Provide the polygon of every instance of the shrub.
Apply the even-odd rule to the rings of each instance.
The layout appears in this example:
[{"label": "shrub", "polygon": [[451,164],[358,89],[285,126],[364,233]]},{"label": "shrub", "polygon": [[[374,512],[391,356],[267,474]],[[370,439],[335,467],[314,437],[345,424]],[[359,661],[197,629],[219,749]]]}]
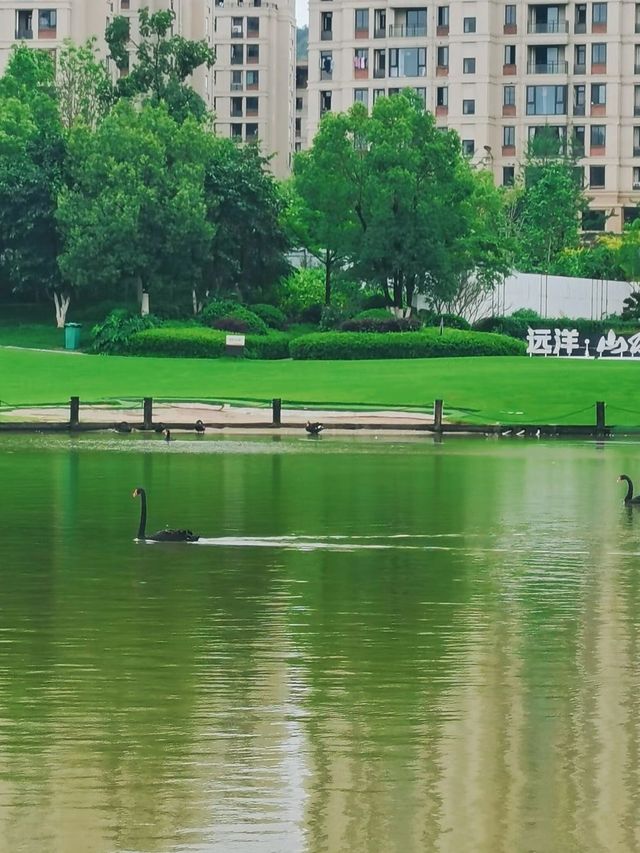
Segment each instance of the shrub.
[{"label": "shrub", "polygon": [[279,288],[279,303],[282,309],[291,320],[304,320],[306,311],[311,308],[317,314],[312,321],[318,323],[325,294],[324,271],[318,268],[299,268],[280,281]]},{"label": "shrub", "polygon": [[342,323],[340,327],[343,332],[373,332],[380,333],[417,331],[421,326],[421,322],[417,317],[397,318],[386,309],[377,308],[361,312],[353,318]]},{"label": "shrub", "polygon": [[243,305],[232,300],[222,299],[217,299],[210,302],[202,311],[200,317],[203,323],[214,328],[240,333],[267,334],[267,326],[263,320]]},{"label": "shrub", "polygon": [[272,332],[265,336],[256,336],[250,335],[246,337],[245,356],[249,359],[285,359],[290,358],[289,347],[291,336],[284,333]]},{"label": "shrub", "polygon": [[285,331],[288,325],[285,315],[279,308],[268,304],[256,304],[250,306],[250,310],[258,316],[268,326],[274,329]]},{"label": "shrub", "polygon": [[303,323],[311,323],[317,325],[321,319],[324,306],[323,303],[314,303],[301,310],[300,319]]},{"label": "shrub", "polygon": [[143,316],[131,313],[126,309],[117,309],[110,312],[104,321],[95,325],[92,330],[93,339],[91,349],[95,353],[120,353],[128,351],[131,339],[138,332],[158,326],[160,321],[152,315]]},{"label": "shrub", "polygon": [[511,313],[511,317],[519,319],[524,319],[528,321],[537,321],[541,319],[539,314],[534,309],[526,308],[521,308]]},{"label": "shrub", "polygon": [[524,340],[527,338],[527,331],[531,322],[527,319],[511,316],[509,317],[489,317],[478,320],[473,327],[475,331],[496,333]]},{"label": "shrub", "polygon": [[445,313],[438,316],[437,321],[435,325],[440,325],[441,318],[445,328],[464,330],[468,331],[471,330],[471,324],[464,318],[455,314]]},{"label": "shrub", "polygon": [[631,335],[638,330],[638,322],[627,323],[610,319],[600,320],[594,320],[583,318],[539,318],[525,319],[521,317],[511,316],[509,317],[496,317],[484,318],[473,325],[476,331],[491,332],[510,336],[522,340],[526,340],[528,328],[571,329],[577,329],[581,338],[587,338],[593,343],[612,329],[619,334]]},{"label": "shrub", "polygon": [[524,355],[526,350],[524,343],[505,336],[446,329],[441,335],[435,328],[418,332],[412,332],[384,335],[377,333],[351,333],[345,332],[315,333],[297,338],[290,343],[291,356],[295,359],[368,359],[473,356],[505,356]]},{"label": "shrub", "polygon": [[328,306],[323,306],[322,308],[319,326],[321,331],[327,331],[336,329],[350,316],[348,310],[333,305]]},{"label": "shrub", "polygon": [[224,332],[200,327],[158,327],[139,332],[132,336],[129,343],[129,353],[140,355],[209,358],[222,357],[225,353],[225,344],[226,336]]},{"label": "shrub", "polygon": [[386,297],[381,293],[374,293],[365,297],[362,301],[362,306],[364,310],[382,308],[386,308],[387,304]]}]

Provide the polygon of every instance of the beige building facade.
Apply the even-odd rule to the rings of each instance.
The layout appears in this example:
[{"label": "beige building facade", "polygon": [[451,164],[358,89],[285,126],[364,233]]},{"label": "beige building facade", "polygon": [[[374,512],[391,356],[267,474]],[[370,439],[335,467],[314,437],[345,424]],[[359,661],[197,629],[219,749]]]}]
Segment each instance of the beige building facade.
[{"label": "beige building facade", "polygon": [[640,195],[640,2],[509,3],[475,0],[428,6],[421,0],[310,0],[308,137],[311,141],[324,111],[345,111],[357,100],[371,107],[379,95],[388,95],[408,87],[415,89],[441,126],[456,130],[469,157],[493,171],[497,184],[510,184],[517,175],[530,138],[546,126],[578,151],[592,210],[584,226],[589,230],[619,230],[624,222],[635,218]]},{"label": "beige building facade", "polygon": [[116,15],[130,16],[132,39],[137,38],[137,13],[142,6],[154,11],[172,7],[176,14],[175,30],[188,39],[207,41],[216,51],[216,64],[212,69],[198,68],[190,83],[216,113],[216,132],[242,142],[260,141],[263,151],[272,157],[271,166],[276,176],[285,177],[289,172],[294,145],[295,123],[295,19],[294,0],[128,0],[45,0],[41,2],[21,2],[17,0],[0,0],[0,73],[5,66],[13,46],[21,40],[33,47],[56,51],[67,38],[79,43],[96,36],[99,50],[106,57],[104,33],[107,24]]}]

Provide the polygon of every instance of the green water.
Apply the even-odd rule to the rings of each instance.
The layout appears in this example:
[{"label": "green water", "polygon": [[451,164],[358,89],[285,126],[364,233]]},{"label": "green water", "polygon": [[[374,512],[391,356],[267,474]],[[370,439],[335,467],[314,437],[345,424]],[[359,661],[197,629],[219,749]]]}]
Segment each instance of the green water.
[{"label": "green water", "polygon": [[[248,853],[485,853],[531,851],[634,851],[640,848],[640,516],[621,507],[620,471],[640,475],[638,444],[550,443],[520,440],[392,440],[187,438],[168,445],[154,437],[15,437],[0,437],[0,852],[112,853],[116,851]],[[151,528],[188,525],[207,538],[194,545],[135,543],[139,505],[130,496],[134,486],[147,487]]]}]

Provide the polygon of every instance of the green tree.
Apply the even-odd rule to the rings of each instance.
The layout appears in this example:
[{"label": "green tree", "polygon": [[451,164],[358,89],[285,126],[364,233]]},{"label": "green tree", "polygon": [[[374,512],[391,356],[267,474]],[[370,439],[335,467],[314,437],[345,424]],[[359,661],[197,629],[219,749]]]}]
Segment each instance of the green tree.
[{"label": "green tree", "polygon": [[269,298],[269,290],[288,269],[285,254],[290,245],[281,223],[284,207],[284,198],[279,186],[268,168],[268,161],[254,145],[239,146],[228,139],[213,137],[206,169],[204,187],[208,221],[214,232],[205,283],[208,291],[216,295],[236,295],[247,301],[262,301]]},{"label": "green tree", "polygon": [[57,56],[55,84],[61,120],[64,127],[68,129],[80,122],[89,127],[95,127],[110,109],[114,100],[113,86],[105,65],[97,57],[96,38],[87,41],[84,45],[77,46],[67,39]]},{"label": "green tree", "polygon": [[[119,69],[129,72],[118,80],[116,88],[118,96],[128,98],[141,97],[152,104],[165,103],[171,116],[177,121],[184,121],[188,116],[203,120],[207,111],[205,101],[184,81],[203,65],[209,68],[214,64],[215,54],[205,40],[195,41],[189,40],[172,32],[176,15],[172,9],[150,13],[147,8],[142,8],[138,15],[140,39],[137,44],[131,40],[129,18],[117,15],[107,27],[105,34],[111,57]],[[131,47],[135,48],[133,66],[129,69]]]},{"label": "green tree", "polygon": [[53,62],[47,53],[20,46],[13,51],[4,75],[0,80],[0,260],[3,276],[10,282],[12,289],[35,299],[44,294],[55,302],[57,326],[63,326],[70,298],[68,283],[61,277],[57,262],[59,235],[55,217],[57,195],[62,184],[65,144],[55,95]]},{"label": "green tree", "polygon": [[166,107],[146,105],[140,112],[125,101],[117,105],[94,131],[81,124],[73,128],[70,135],[68,169],[70,182],[60,193],[58,219],[65,240],[59,261],[64,277],[76,286],[97,286],[120,296],[123,286],[132,285],[137,291],[143,312],[147,311],[150,292],[167,295],[172,301],[186,303],[192,291],[201,280],[209,257],[214,227],[208,222],[204,193],[204,174],[213,137],[191,118],[179,125],[168,113]]},{"label": "green tree", "polygon": [[541,133],[532,139],[528,148],[524,169],[524,183],[512,194],[513,216],[517,246],[516,267],[527,272],[549,272],[557,257],[563,250],[578,247],[581,237],[581,218],[588,208],[588,201],[582,189],[582,181],[574,153],[549,133]]}]

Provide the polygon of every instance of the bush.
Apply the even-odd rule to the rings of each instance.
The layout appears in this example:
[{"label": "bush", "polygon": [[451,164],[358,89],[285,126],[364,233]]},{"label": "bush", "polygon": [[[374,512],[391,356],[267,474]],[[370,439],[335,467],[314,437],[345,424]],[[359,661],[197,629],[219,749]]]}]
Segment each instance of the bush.
[{"label": "bush", "polygon": [[323,303],[313,303],[302,310],[300,314],[300,320],[304,323],[311,323],[315,325],[319,324],[321,320],[324,307]]},{"label": "bush", "polygon": [[267,304],[256,304],[250,306],[250,310],[260,318],[269,327],[283,331],[287,329],[288,324],[284,313],[277,307]]},{"label": "bush", "polygon": [[610,319],[600,320],[594,320],[583,318],[538,318],[526,319],[513,315],[509,317],[494,317],[484,318],[475,323],[474,327],[475,331],[494,332],[523,340],[527,339],[528,328],[571,329],[577,329],[581,338],[588,338],[592,344],[611,329],[620,334],[629,335],[635,333],[638,329],[638,322],[627,323]]},{"label": "bush", "polygon": [[267,334],[267,326],[263,320],[243,305],[232,300],[217,299],[210,302],[202,311],[200,317],[203,323],[214,328],[236,333]]},{"label": "bush", "polygon": [[209,358],[216,358],[225,355],[225,344],[226,336],[224,332],[200,327],[158,327],[139,332],[131,337],[128,351],[133,354],[138,355],[184,357]]},{"label": "bush", "polygon": [[325,294],[324,270],[317,268],[299,268],[280,281],[279,288],[279,297],[278,302],[288,318],[295,321],[304,320],[310,308],[314,313],[314,319],[306,321],[319,322]]},{"label": "bush", "polygon": [[290,335],[283,333],[272,332],[265,336],[255,336],[251,335],[246,337],[245,357],[249,359],[286,359],[290,357],[289,346],[291,339]]},{"label": "bush", "polygon": [[478,333],[456,330],[446,330],[441,334],[435,328],[418,332],[399,333],[384,335],[377,333],[353,333],[343,332],[315,333],[297,338],[290,343],[291,356],[295,359],[368,359],[476,356],[505,356],[524,355],[526,350],[524,343],[505,336]]},{"label": "bush", "polygon": [[534,309],[526,308],[521,308],[511,313],[511,317],[519,319],[524,319],[528,321],[537,321],[541,319],[539,314]]},{"label": "bush", "polygon": [[328,331],[336,329],[345,321],[350,317],[349,312],[345,309],[332,305],[328,306],[323,306],[322,308],[319,326],[321,331]]},{"label": "bush", "polygon": [[362,300],[362,306],[364,310],[373,309],[386,308],[387,304],[386,297],[381,293],[375,293],[367,296]]},{"label": "bush", "polygon": [[136,333],[158,326],[160,321],[152,315],[143,316],[131,313],[126,309],[117,309],[110,312],[104,321],[94,326],[92,330],[93,339],[91,347],[91,351],[98,353],[120,353],[128,351],[131,339]]},{"label": "bush", "polygon": [[417,317],[397,318],[391,314],[388,309],[378,308],[361,312],[353,318],[342,323],[340,327],[343,332],[371,332],[380,333],[417,331],[421,326],[421,322]]}]

